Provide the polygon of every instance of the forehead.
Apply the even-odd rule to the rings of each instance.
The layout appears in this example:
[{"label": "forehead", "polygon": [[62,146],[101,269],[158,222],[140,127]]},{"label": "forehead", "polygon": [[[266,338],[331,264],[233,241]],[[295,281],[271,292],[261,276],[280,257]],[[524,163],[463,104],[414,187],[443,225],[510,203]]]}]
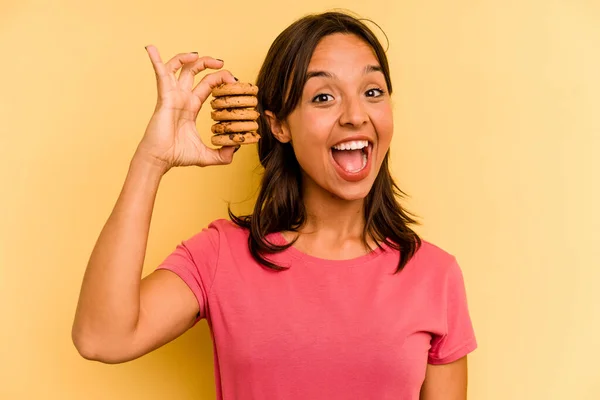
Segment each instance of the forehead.
[{"label": "forehead", "polygon": [[367,42],[355,35],[351,34],[336,33],[325,37],[318,43],[313,53],[308,67],[309,71],[316,69],[331,69],[350,66],[354,67],[360,64],[359,66],[372,65],[379,65],[375,52]]}]

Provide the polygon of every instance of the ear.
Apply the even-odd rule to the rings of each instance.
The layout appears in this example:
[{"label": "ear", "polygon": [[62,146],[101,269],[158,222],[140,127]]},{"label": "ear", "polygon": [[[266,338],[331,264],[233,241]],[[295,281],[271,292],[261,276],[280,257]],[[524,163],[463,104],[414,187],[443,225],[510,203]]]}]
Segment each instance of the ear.
[{"label": "ear", "polygon": [[271,111],[265,110],[265,115],[269,124],[271,131],[278,141],[283,143],[287,143],[291,141],[291,135],[289,130],[285,123],[286,122],[279,121],[276,117]]}]

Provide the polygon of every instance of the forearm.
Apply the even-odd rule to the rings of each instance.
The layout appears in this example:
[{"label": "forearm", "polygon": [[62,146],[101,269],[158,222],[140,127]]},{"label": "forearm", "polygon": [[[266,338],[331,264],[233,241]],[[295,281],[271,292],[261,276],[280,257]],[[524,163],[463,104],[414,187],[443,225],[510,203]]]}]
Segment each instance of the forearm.
[{"label": "forearm", "polygon": [[132,160],[121,192],[113,210],[100,234],[89,260],[83,280],[80,296],[73,327],[73,339],[77,347],[101,347],[109,343],[116,345],[121,341],[127,339],[135,330],[139,315],[141,275],[145,256],[153,208],[160,181],[165,172],[161,167],[136,154]]}]

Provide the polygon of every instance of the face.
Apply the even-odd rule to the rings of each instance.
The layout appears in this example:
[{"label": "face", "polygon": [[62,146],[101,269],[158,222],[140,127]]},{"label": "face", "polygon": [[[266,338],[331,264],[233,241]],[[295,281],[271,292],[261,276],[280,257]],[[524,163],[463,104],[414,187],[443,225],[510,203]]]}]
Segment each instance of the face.
[{"label": "face", "polygon": [[348,200],[364,199],[370,191],[391,142],[393,127],[391,104],[384,75],[374,52],[368,44],[356,36],[348,34],[335,34],[326,37],[318,44],[311,58],[307,73],[308,77],[299,104],[282,125],[283,136],[290,139],[296,156],[302,169],[304,190],[324,190],[341,199]]}]

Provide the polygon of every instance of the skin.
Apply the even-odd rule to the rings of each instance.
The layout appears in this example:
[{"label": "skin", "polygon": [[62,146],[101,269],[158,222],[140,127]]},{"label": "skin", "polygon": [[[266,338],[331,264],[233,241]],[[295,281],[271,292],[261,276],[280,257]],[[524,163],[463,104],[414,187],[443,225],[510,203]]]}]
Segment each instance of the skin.
[{"label": "skin", "polygon": [[420,400],[467,400],[467,394],[468,377],[467,368],[467,355],[454,362],[443,365],[427,365],[426,376],[420,394]]}]

